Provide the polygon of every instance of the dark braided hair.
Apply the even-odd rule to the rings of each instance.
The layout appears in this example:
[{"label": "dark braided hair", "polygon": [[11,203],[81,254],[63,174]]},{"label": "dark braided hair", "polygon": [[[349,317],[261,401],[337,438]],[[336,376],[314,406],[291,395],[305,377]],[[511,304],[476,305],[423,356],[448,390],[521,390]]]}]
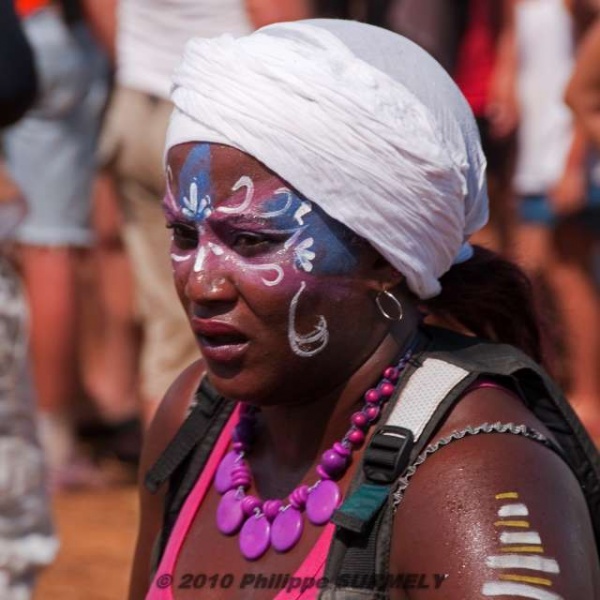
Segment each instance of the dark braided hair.
[{"label": "dark braided hair", "polygon": [[520,349],[542,365],[546,362],[539,315],[536,306],[532,284],[527,276],[518,266],[487,249],[474,245],[474,256],[464,263],[455,265],[440,278],[442,292],[436,297],[420,302],[427,312],[443,321],[456,324],[478,337],[512,345]]}]

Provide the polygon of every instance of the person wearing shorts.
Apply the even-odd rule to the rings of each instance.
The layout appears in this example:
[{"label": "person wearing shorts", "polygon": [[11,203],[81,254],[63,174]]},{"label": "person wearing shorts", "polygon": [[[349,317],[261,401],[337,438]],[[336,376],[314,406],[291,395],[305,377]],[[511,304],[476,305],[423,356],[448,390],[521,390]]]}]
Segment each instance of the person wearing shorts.
[{"label": "person wearing shorts", "polygon": [[600,379],[596,371],[600,357],[600,318],[597,293],[592,270],[592,257],[595,233],[584,222],[593,222],[589,217],[598,211],[600,197],[595,180],[594,158],[589,155],[587,140],[582,130],[576,125],[564,100],[565,90],[573,68],[575,50],[574,21],[565,0],[528,0],[517,3],[518,84],[521,114],[518,155],[514,181],[520,220],[516,236],[518,260],[531,274],[543,279],[554,296],[558,320],[562,324],[566,370],[563,375],[568,384],[568,397],[593,436],[597,437],[597,399],[600,395]]},{"label": "person wearing shorts", "polygon": [[34,377],[39,399],[42,438],[53,478],[59,486],[76,462],[73,427],[70,421],[71,403],[77,392],[78,375],[77,360],[77,252],[93,243],[90,221],[92,183],[95,172],[95,153],[101,117],[108,91],[107,64],[82,21],[67,26],[57,7],[46,0],[20,0],[15,4],[26,35],[32,47],[39,80],[38,100],[22,119],[3,133],[3,146],[9,173],[26,198],[29,212],[14,233],[13,238],[18,244],[24,281],[29,300],[32,324],[32,349]]}]

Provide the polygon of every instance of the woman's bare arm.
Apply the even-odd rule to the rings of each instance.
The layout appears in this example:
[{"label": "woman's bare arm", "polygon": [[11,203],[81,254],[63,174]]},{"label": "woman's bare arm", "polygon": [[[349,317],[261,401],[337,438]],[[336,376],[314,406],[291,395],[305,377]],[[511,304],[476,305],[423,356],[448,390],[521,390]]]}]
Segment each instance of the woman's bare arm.
[{"label": "woman's bare arm", "polygon": [[[424,575],[429,588],[393,591],[392,597],[402,598],[402,592],[420,600],[462,600],[466,598],[511,597],[545,598],[555,600],[575,598],[590,599],[600,597],[600,575],[597,554],[588,509],[578,483],[564,461],[551,450],[533,441],[511,434],[486,434],[466,438],[452,443],[429,458],[417,471],[396,514],[391,568],[394,573]],[[507,394],[501,391],[484,389],[473,392],[442,432],[441,437],[464,426],[497,421],[521,423],[543,430],[542,426]]]},{"label": "woman's bare arm", "polygon": [[150,581],[151,559],[154,544],[162,525],[165,493],[165,485],[156,494],[152,494],[144,487],[144,477],[162,453],[184,421],[189,406],[200,382],[204,370],[202,361],[198,361],[189,366],[170,387],[160,405],[147,433],[142,452],[139,475],[139,502],[140,510],[138,532],[129,592],[129,600],[143,600],[146,596]]}]

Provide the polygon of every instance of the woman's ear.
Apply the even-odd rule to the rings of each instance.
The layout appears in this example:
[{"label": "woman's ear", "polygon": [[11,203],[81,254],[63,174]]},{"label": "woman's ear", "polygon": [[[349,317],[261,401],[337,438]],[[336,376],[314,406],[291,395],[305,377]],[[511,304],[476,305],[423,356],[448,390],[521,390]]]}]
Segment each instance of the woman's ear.
[{"label": "woman's ear", "polygon": [[374,252],[374,255],[371,266],[371,275],[369,285],[374,291],[389,290],[393,289],[400,284],[405,281],[405,277],[382,256],[378,252]]}]

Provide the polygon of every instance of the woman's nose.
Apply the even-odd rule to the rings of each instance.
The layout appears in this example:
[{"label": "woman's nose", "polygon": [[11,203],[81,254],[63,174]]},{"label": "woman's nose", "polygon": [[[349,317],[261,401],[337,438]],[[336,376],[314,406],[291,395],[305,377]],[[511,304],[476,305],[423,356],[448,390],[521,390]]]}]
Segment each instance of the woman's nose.
[{"label": "woman's nose", "polygon": [[212,304],[222,302],[234,302],[237,296],[237,291],[228,268],[228,261],[226,257],[217,256],[210,252],[205,245],[200,245],[195,253],[193,267],[189,270],[185,288],[185,295],[196,304]]}]

